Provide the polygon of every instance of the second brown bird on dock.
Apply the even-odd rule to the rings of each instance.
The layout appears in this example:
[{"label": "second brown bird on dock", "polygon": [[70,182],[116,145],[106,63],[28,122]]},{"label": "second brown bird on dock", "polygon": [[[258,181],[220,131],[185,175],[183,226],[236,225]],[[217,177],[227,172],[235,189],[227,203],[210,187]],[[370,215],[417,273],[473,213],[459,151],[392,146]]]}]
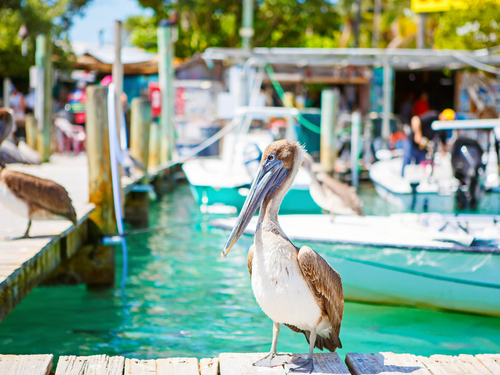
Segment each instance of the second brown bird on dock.
[{"label": "second brown bird on dock", "polygon": [[[22,238],[28,238],[32,219],[49,219],[58,217],[62,217],[68,219],[76,225],[77,221],[76,213],[69,196],[66,190],[60,185],[50,180],[40,178],[23,173],[6,169],[4,161],[0,158],[0,207],[4,207],[15,213],[28,219],[28,226]],[[10,133],[12,125],[7,125],[0,128],[0,145],[7,138]]]},{"label": "second brown bird on dock", "polygon": [[317,173],[313,170],[313,158],[305,152],[303,164],[311,178],[310,191],[312,197],[316,204],[333,215],[339,214],[364,216],[362,209],[363,202],[360,199],[355,188],[335,179],[326,173],[323,172]]}]

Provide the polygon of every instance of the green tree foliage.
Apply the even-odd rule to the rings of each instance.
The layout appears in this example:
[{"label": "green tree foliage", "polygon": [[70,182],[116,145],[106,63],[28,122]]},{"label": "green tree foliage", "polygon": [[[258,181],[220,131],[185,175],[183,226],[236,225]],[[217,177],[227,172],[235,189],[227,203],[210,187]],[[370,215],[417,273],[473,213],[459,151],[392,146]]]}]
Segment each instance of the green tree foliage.
[{"label": "green tree foliage", "polygon": [[[381,12],[379,17],[375,16],[375,0],[259,0],[254,2],[255,11],[254,16],[255,35],[252,42],[254,47],[354,47],[358,4],[361,4],[361,23],[359,27],[359,47],[370,47],[374,45],[373,34],[379,34],[375,45],[382,48],[415,48],[419,15],[411,11],[411,0],[380,0]],[[156,27],[161,19],[168,17],[169,12],[175,9],[179,15],[179,36],[176,46],[176,55],[180,57],[188,57],[209,47],[238,47],[242,44],[239,32],[241,25],[242,1],[216,0],[138,0],[141,6],[153,9],[156,14],[152,17],[130,17],[125,24],[130,33],[132,43],[153,52],[157,51],[156,36]],[[500,0],[468,0],[469,8],[428,14],[426,18],[426,37],[428,46],[438,48],[478,49],[500,44]],[[378,33],[374,33],[374,28],[378,28]]]},{"label": "green tree foliage", "polygon": [[[139,0],[140,6],[152,8],[156,14],[152,17],[131,17],[126,21],[125,26],[130,33],[132,43],[150,51],[156,51],[156,26],[162,18],[168,17],[169,11],[176,9],[179,14],[179,36],[176,45],[176,55],[180,57],[188,57],[209,47],[215,46],[222,47],[238,47],[242,44],[239,32],[241,25],[242,2],[226,0],[180,0],[175,3],[159,0]],[[295,46],[312,47],[332,47],[337,46],[335,34],[340,32],[340,18],[335,6],[331,2],[324,0],[262,0],[255,3],[254,25],[255,33],[252,44],[257,47]]]},{"label": "green tree foliage", "polygon": [[[0,76],[8,76],[12,77],[27,76],[29,67],[35,63],[35,44],[36,36],[43,33],[51,36],[54,41],[65,40],[73,17],[81,11],[81,9],[92,0],[2,0],[0,4]],[[24,23],[28,29],[28,55],[23,57],[21,47],[22,41],[17,34]],[[54,51],[61,65],[67,65],[67,52],[62,49],[63,43],[57,43],[54,47]]]},{"label": "green tree foliage", "polygon": [[452,11],[444,12],[440,15],[435,34],[435,47],[442,49],[478,49],[496,46],[500,44],[500,2],[497,0],[468,0],[468,7],[464,9],[453,9]]}]

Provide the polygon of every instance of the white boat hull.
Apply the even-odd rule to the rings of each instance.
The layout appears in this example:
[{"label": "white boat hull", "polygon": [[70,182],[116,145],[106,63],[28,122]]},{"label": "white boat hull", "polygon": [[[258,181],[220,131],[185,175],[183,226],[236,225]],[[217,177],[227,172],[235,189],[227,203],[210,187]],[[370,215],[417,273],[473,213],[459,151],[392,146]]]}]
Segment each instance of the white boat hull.
[{"label": "white boat hull", "polygon": [[415,197],[410,193],[399,193],[391,191],[386,187],[374,181],[374,186],[377,193],[384,200],[404,210],[412,210],[418,212],[430,211],[435,212],[452,212],[455,204],[455,195],[442,195],[435,193],[417,193]]},{"label": "white boat hull", "polygon": [[[500,226],[498,216],[482,215],[443,216],[449,223],[448,228],[457,223],[468,226],[470,234],[457,232],[444,232],[432,228],[431,222],[440,224],[438,214],[422,214],[427,216],[412,214],[399,214],[388,217],[361,217],[337,216],[333,221],[328,215],[284,215],[279,217],[280,227],[296,245],[307,244],[320,253],[341,275],[346,299],[374,303],[411,305],[481,314],[500,316],[500,249],[498,245]],[[231,230],[236,218],[213,220],[210,225]],[[256,222],[255,217],[246,229],[245,234],[253,235]],[[424,227],[422,223],[431,223],[429,227]]]}]

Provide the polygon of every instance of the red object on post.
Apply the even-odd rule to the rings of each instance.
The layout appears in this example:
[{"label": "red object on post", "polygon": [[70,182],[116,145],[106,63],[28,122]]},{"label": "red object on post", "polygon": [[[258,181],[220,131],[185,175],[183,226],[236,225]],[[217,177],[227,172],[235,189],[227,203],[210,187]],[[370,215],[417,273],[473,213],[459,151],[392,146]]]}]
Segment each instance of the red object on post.
[{"label": "red object on post", "polygon": [[158,82],[149,82],[148,85],[149,94],[149,98],[151,103],[151,112],[152,117],[159,117],[161,114],[161,94]]}]

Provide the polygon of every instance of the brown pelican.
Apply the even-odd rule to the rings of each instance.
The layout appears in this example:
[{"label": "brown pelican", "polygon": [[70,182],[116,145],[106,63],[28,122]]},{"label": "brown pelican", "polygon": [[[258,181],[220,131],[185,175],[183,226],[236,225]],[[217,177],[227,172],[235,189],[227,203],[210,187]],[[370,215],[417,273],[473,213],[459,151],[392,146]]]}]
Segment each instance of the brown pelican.
[{"label": "brown pelican", "polygon": [[306,151],[297,143],[283,140],[270,144],[263,154],[257,174],[238,219],[225,245],[221,256],[225,257],[240,237],[256,211],[261,205],[254,241],[248,253],[248,266],[254,295],[261,308],[273,321],[273,339],[270,354],[253,364],[260,366],[274,366],[285,363],[289,357],[277,355],[277,341],[281,323],[298,333],[303,333],[310,344],[308,357],[295,362],[298,371],[313,371],[313,351],[315,347],[332,351],[342,347],[339,337],[344,305],[342,285],[340,275],[319,255],[306,245],[299,249],[292,244],[280,227],[278,220],[278,211],[283,198],[290,188]]},{"label": "brown pelican", "polygon": [[[59,216],[66,218],[76,224],[77,223],[75,210],[73,206],[66,190],[60,185],[50,180],[40,178],[23,173],[6,169],[6,165],[0,157],[0,203],[9,210],[28,219],[28,226],[25,233],[21,238],[27,238],[31,224],[31,220],[37,218],[53,218]],[[0,127],[0,145],[8,136],[11,130],[11,126]]]},{"label": "brown pelican", "polygon": [[317,173],[313,172],[313,160],[311,156],[306,153],[304,159],[304,166],[311,178],[310,190],[313,200],[323,209],[333,214],[337,214],[356,215],[363,216],[363,212],[361,208],[363,204],[358,195],[355,188],[333,178],[329,175],[323,172]]}]

